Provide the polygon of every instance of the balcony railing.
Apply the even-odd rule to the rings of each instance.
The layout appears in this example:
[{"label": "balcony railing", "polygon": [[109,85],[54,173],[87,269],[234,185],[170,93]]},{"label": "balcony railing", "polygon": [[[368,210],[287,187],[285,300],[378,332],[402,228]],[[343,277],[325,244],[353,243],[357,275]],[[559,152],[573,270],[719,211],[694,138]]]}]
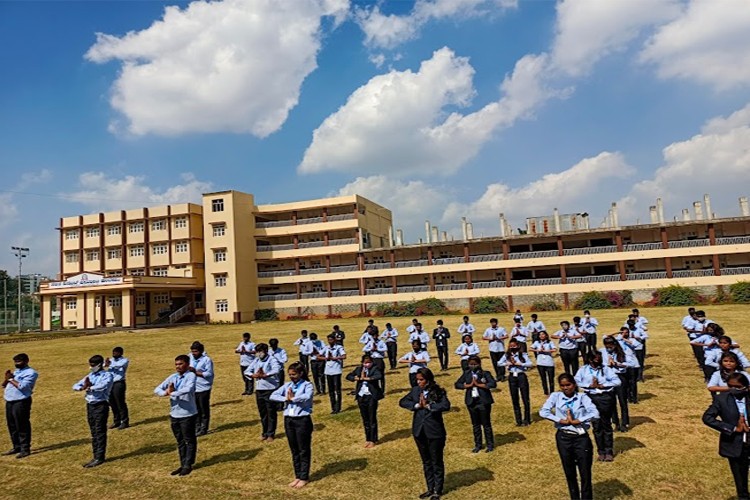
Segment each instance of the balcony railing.
[{"label": "balcony railing", "polygon": [[398,261],[395,263],[397,268],[411,267],[426,266],[428,265],[428,259],[419,259],[421,260],[402,261]]},{"label": "balcony railing", "polygon": [[534,251],[526,252],[510,253],[508,257],[511,259],[532,259],[549,257],[558,256],[559,254],[558,250],[548,250],[546,251]]},{"label": "balcony railing", "polygon": [[407,293],[424,292],[429,291],[430,286],[426,285],[418,285],[416,286],[402,286],[397,288],[397,293]]},{"label": "balcony railing", "polygon": [[474,282],[472,286],[474,289],[487,288],[502,288],[506,287],[506,281],[502,280],[495,280],[497,281]]},{"label": "balcony railing", "polygon": [[371,295],[388,294],[393,293],[393,289],[392,287],[389,287],[385,288],[368,288],[366,289],[366,293],[367,295]]},{"label": "balcony railing", "polygon": [[750,236],[736,236],[734,237],[726,237],[716,238],[716,245],[724,245],[745,244],[750,243]]},{"label": "balcony railing", "polygon": [[294,244],[281,244],[279,245],[258,245],[256,249],[257,252],[280,251],[283,250],[289,250],[294,249]]},{"label": "balcony railing", "polygon": [[[295,274],[295,269],[288,269],[290,270],[266,271],[261,271],[257,273],[259,278],[277,277],[294,276]],[[325,271],[325,269],[322,270]]]},{"label": "balcony railing", "polygon": [[433,265],[440,265],[451,264],[464,263],[465,261],[464,257],[446,257],[444,258],[437,258],[433,259]]},{"label": "balcony railing", "polygon": [[[347,220],[354,218],[354,214],[341,214],[337,215],[328,216],[325,222],[322,216],[318,217],[301,218],[296,220],[296,225],[300,225]],[[295,225],[294,221],[290,219],[285,220],[273,221],[266,221],[256,222],[255,227],[258,228],[268,228],[281,227]]]},{"label": "balcony railing", "polygon": [[503,254],[486,254],[484,255],[480,255],[470,256],[469,259],[470,262],[485,262],[492,261],[503,260]]},{"label": "balcony railing", "polygon": [[562,284],[562,278],[544,278],[540,279],[533,279],[511,280],[511,286],[517,287],[530,286],[558,285]]},{"label": "balcony railing", "polygon": [[300,268],[300,275],[307,275],[312,274],[325,273],[327,268],[323,267],[314,267],[312,268]]},{"label": "balcony railing", "polygon": [[288,226],[294,223],[290,220],[279,220],[281,221],[276,221],[256,222],[255,227],[258,228],[268,228]]},{"label": "balcony railing", "polygon": [[305,299],[314,298],[323,298],[328,296],[328,293],[325,291],[319,291],[315,292],[309,292],[301,293],[301,298]]},{"label": "balcony railing", "polygon": [[355,290],[335,290],[331,292],[331,296],[333,297],[354,296],[359,295],[359,290],[357,289],[353,289]]},{"label": "balcony railing", "polygon": [[606,275],[584,276],[575,276],[567,277],[565,281],[569,284],[584,283],[603,282],[620,281],[620,274],[614,275]]},{"label": "balcony railing", "polygon": [[721,275],[741,275],[750,274],[750,267],[735,267],[733,268],[721,268]]},{"label": "balcony railing", "polygon": [[358,265],[354,264],[354,265],[331,266],[330,269],[332,273],[337,272],[350,272],[359,270],[359,269]]},{"label": "balcony railing", "polygon": [[654,272],[632,273],[628,273],[626,276],[627,280],[639,280],[662,279],[666,279],[667,275],[665,271],[660,271],[658,272]]},{"label": "balcony railing", "polygon": [[308,248],[319,247],[324,246],[324,241],[312,241],[308,242],[299,242],[298,244],[298,248],[302,249],[303,248]]},{"label": "balcony railing", "polygon": [[318,223],[322,223],[324,218],[320,217],[312,217],[310,218],[301,218],[297,219],[296,224],[299,225]]},{"label": "balcony railing", "polygon": [[709,239],[695,239],[691,240],[680,240],[668,241],[669,248],[687,248],[705,246],[709,246]]},{"label": "balcony railing", "polygon": [[673,271],[673,278],[684,278],[695,277],[714,276],[714,269],[701,269],[699,270],[679,270]]},{"label": "balcony railing", "polygon": [[452,283],[450,284],[439,284],[435,285],[435,290],[438,291],[459,290],[463,290],[468,289],[468,283]]},{"label": "balcony railing", "polygon": [[627,252],[632,251],[640,251],[657,250],[662,248],[662,243],[632,243],[624,245],[623,250]]},{"label": "balcony railing", "polygon": [[355,244],[359,241],[355,238],[346,238],[344,239],[339,239],[329,240],[329,246]]},{"label": "balcony railing", "polygon": [[350,213],[349,214],[345,214],[331,215],[327,216],[327,221],[330,222],[346,220],[354,219],[354,214]]},{"label": "balcony railing", "polygon": [[369,263],[364,265],[365,270],[382,269],[390,268],[392,263],[388,262],[379,262],[377,263]]},{"label": "balcony railing", "polygon": [[297,299],[297,293],[288,293],[290,294],[285,294],[263,295],[259,296],[259,302],[271,301],[292,300]]},{"label": "balcony railing", "polygon": [[[258,252],[281,251],[294,249],[294,244],[279,244],[277,245],[258,245],[256,249]],[[330,246],[354,244],[358,243],[356,238],[346,238],[344,239],[339,239],[329,240],[328,245]],[[298,248],[309,248],[326,246],[324,241],[313,241],[309,242],[298,242]]]},{"label": "balcony railing", "polygon": [[580,255],[595,254],[616,252],[618,248],[614,245],[607,246],[586,247],[567,249],[563,249],[563,255]]}]

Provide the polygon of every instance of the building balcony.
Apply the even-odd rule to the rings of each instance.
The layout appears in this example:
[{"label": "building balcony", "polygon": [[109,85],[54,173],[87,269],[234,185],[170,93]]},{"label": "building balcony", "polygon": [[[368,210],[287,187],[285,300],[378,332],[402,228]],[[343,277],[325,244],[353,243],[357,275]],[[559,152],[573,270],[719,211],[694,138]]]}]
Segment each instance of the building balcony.
[{"label": "building balcony", "polygon": [[256,222],[255,227],[261,229],[299,225],[341,221],[347,220],[351,220],[355,218],[353,213],[348,214],[330,215],[324,220],[323,216],[318,217],[304,218],[300,218],[295,221],[290,219],[275,221]]}]

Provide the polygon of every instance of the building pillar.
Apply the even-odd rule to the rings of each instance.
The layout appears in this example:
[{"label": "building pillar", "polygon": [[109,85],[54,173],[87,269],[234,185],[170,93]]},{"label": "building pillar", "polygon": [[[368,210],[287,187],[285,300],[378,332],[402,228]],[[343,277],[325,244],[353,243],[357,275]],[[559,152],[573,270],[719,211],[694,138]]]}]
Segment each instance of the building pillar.
[{"label": "building pillar", "polygon": [[621,259],[618,263],[619,272],[621,281],[626,281],[627,279],[625,264],[626,263],[622,260]]},{"label": "building pillar", "polygon": [[[434,292],[435,288],[435,281],[433,272],[429,272],[428,275],[429,290]],[[428,261],[428,266],[432,266],[433,262],[433,252],[432,247],[428,247],[427,251],[428,253],[427,259]]]},{"label": "building pillar", "polygon": [[121,291],[121,326],[125,328],[133,328],[136,326],[135,321],[135,299],[133,291],[134,290],[126,289]]},{"label": "building pillar", "polygon": [[563,256],[564,254],[564,249],[563,242],[561,236],[557,236],[556,241],[557,239],[558,256]]},{"label": "building pillar", "polygon": [[515,309],[512,295],[508,295],[507,298],[507,304],[509,311],[514,311]]},{"label": "building pillar", "polygon": [[563,297],[564,307],[565,309],[569,309],[570,307],[569,299],[569,295],[566,291],[564,294],[563,292]]},{"label": "building pillar", "polygon": [[[88,316],[87,311],[87,293],[77,294],[77,311],[79,320],[83,320],[76,323],[82,323],[82,329],[87,329],[87,320]],[[83,306],[80,309],[79,306]]]},{"label": "building pillar", "polygon": [[621,232],[616,230],[615,235],[615,242],[617,249],[618,253],[624,251],[624,249]]},{"label": "building pillar", "polygon": [[40,302],[40,322],[41,320],[40,329],[42,332],[51,330],[51,297],[46,295],[42,295]]},{"label": "building pillar", "polygon": [[293,247],[294,249],[298,249],[299,247],[299,237],[296,233],[294,236],[293,234]]},{"label": "building pillar", "polygon": [[661,227],[660,232],[662,248],[664,249],[668,249],[669,247],[667,232],[665,227]]},{"label": "building pillar", "polygon": [[665,257],[664,260],[666,274],[667,278],[672,278],[673,276],[673,270],[672,266],[671,257]]},{"label": "building pillar", "polygon": [[[720,276],[721,272],[719,256],[715,252],[712,256],[712,265],[715,276]],[[708,224],[708,228],[709,242],[711,246],[716,246],[716,236],[715,227],[713,223]]]}]

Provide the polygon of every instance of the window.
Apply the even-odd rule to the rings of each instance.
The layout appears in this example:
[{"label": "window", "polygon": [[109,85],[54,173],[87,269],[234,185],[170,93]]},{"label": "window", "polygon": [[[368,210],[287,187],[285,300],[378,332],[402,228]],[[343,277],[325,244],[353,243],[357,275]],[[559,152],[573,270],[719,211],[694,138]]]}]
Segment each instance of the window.
[{"label": "window", "polygon": [[212,201],[212,212],[220,212],[224,211],[224,203],[223,199],[215,199],[213,200]]},{"label": "window", "polygon": [[168,250],[168,245],[164,243],[160,243],[162,244],[156,244],[152,245],[152,254],[156,255],[160,255],[167,254]]},{"label": "window", "polygon": [[112,248],[114,249],[108,249],[107,252],[107,259],[121,259],[122,255],[122,253],[121,249],[117,248]]},{"label": "window", "polygon": [[77,306],[77,300],[75,299],[67,299],[65,302],[65,309],[68,310],[76,310]]},{"label": "window", "polygon": [[101,306],[101,299],[100,297],[96,297],[94,303],[94,307],[96,308],[100,308]]},{"label": "window", "polygon": [[216,237],[224,236],[226,227],[225,224],[221,223],[223,224],[217,224],[213,225],[213,236]]},{"label": "window", "polygon": [[187,217],[179,217],[174,220],[174,227],[177,229],[182,228],[186,228],[187,226]]},{"label": "window", "polygon": [[169,297],[169,293],[154,293],[153,295],[153,299],[155,304],[168,304],[170,299]]},{"label": "window", "polygon": [[166,230],[166,220],[162,219],[151,222],[151,227],[152,231],[161,231]]},{"label": "window", "polygon": [[145,276],[145,270],[142,268],[138,268],[134,269],[130,269],[128,270],[128,274],[132,276]]},{"label": "window", "polygon": [[91,251],[86,251],[86,261],[98,261],[99,259],[99,251],[97,250],[89,250]]},{"label": "window", "polygon": [[168,268],[166,267],[160,267],[156,268],[152,268],[151,275],[157,277],[166,277],[168,274]]},{"label": "window", "polygon": [[143,256],[144,254],[144,247],[141,245],[135,245],[137,246],[133,246],[129,247],[129,256],[132,257],[136,257]]},{"label": "window", "polygon": [[324,286],[322,283],[313,283],[312,286],[312,292],[321,292],[325,291],[325,287]]},{"label": "window", "polygon": [[141,220],[141,222],[134,222],[129,224],[129,231],[130,233],[134,233],[143,232],[144,230],[144,224]]},{"label": "window", "polygon": [[145,306],[146,304],[146,298],[145,294],[137,294],[136,297],[136,305],[139,306]]},{"label": "window", "polygon": [[188,252],[188,242],[186,241],[180,241],[175,244],[175,253],[184,253]]},{"label": "window", "polygon": [[107,305],[110,307],[121,307],[122,305],[122,300],[121,296],[108,296],[107,301]]},{"label": "window", "polygon": [[218,313],[225,313],[229,311],[228,302],[228,300],[224,299],[219,299],[221,300],[216,300],[215,305],[217,314]]},{"label": "window", "polygon": [[66,252],[65,255],[65,262],[68,263],[75,263],[79,262],[79,256],[78,252]]},{"label": "window", "polygon": [[122,226],[118,224],[119,225],[111,225],[107,226],[107,232],[108,236],[120,235],[122,232]]},{"label": "window", "polygon": [[98,237],[100,233],[99,232],[99,227],[97,226],[86,227],[86,236],[87,238]]},{"label": "window", "polygon": [[118,271],[108,271],[106,274],[107,277],[120,277],[123,275],[121,270],[116,270]]},{"label": "window", "polygon": [[217,287],[225,287],[227,283],[227,274],[223,273],[225,274],[218,274],[214,275],[215,285]]},{"label": "window", "polygon": [[68,230],[65,232],[65,236],[66,240],[71,240],[78,239],[79,237],[79,232],[76,228],[72,230]]},{"label": "window", "polygon": [[214,262],[224,262],[227,260],[226,257],[226,249],[215,249],[213,250],[214,254]]}]

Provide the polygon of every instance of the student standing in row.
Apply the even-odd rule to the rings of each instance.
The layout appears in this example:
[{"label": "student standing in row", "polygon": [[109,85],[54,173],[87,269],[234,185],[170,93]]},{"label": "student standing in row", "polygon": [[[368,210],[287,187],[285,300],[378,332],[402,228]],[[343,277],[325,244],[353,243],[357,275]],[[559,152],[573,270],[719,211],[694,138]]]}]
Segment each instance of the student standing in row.
[{"label": "student standing in row", "polygon": [[[510,332],[508,338],[516,340],[525,344],[531,334],[530,330],[523,326],[521,321],[516,321]],[[538,332],[534,331],[533,334],[533,341],[538,340]]]},{"label": "student standing in row", "polygon": [[250,337],[251,337],[249,332],[245,332],[243,335],[243,339],[234,352],[240,355],[240,363],[241,373],[244,385],[244,391],[241,395],[252,395],[254,391],[253,379],[245,376],[245,373],[255,357],[255,343],[251,342]]},{"label": "student standing in row", "polygon": [[477,344],[473,342],[472,336],[466,333],[462,338],[462,343],[457,348],[455,352],[456,355],[460,356],[460,362],[462,371],[466,371],[468,368],[468,360],[470,356],[477,356],[480,354],[480,350]]},{"label": "student standing in row", "polygon": [[429,335],[423,330],[423,325],[420,323],[416,323],[416,327],[414,331],[410,333],[409,340],[410,343],[415,340],[419,340],[422,345],[422,347],[426,349],[430,339]]},{"label": "student standing in row", "polygon": [[626,325],[630,331],[630,336],[638,341],[640,345],[635,348],[635,353],[638,360],[639,366],[637,374],[637,381],[644,382],[644,375],[646,351],[646,342],[648,338],[646,331],[639,326],[635,318],[632,318],[627,321]]},{"label": "student standing in row", "polygon": [[324,345],[322,341],[318,339],[318,335],[314,332],[310,334],[310,338],[312,349],[310,356],[310,364],[317,395],[326,394],[325,361],[321,358],[321,354],[324,348]]},{"label": "student standing in row", "polygon": [[463,336],[464,334],[468,334],[473,336],[476,330],[473,324],[469,323],[469,317],[464,315],[462,323],[458,326],[457,332]]},{"label": "student standing in row", "polygon": [[476,356],[470,356],[468,362],[468,369],[458,379],[455,384],[456,389],[465,391],[465,402],[471,419],[474,442],[473,453],[478,453],[482,448],[482,432],[483,430],[488,453],[494,451],[494,436],[491,423],[491,411],[494,400],[490,390],[496,388],[496,382],[489,371],[482,370],[480,357]]},{"label": "student standing in row", "polygon": [[285,376],[286,372],[285,367],[288,360],[288,355],[285,349],[279,347],[279,342],[277,338],[273,338],[269,340],[269,355],[274,356],[281,366],[279,373],[279,382],[281,386],[285,381]]},{"label": "student standing in row", "polygon": [[17,459],[21,459],[30,455],[32,432],[30,417],[32,402],[32,396],[35,384],[38,378],[38,372],[29,366],[29,358],[27,354],[21,353],[13,356],[14,366],[14,371],[6,370],[3,383],[6,415],[6,420],[13,448],[2,454],[6,456],[15,454]]},{"label": "student standing in row", "polygon": [[205,350],[203,344],[196,340],[191,346],[190,369],[196,376],[196,402],[198,411],[198,415],[196,423],[196,436],[205,436],[208,432],[210,421],[210,399],[214,376],[213,360],[205,354]]},{"label": "student standing in row", "polygon": [[593,352],[597,350],[597,329],[599,324],[597,319],[591,316],[590,310],[584,310],[583,314],[582,324],[586,331],[586,335],[585,339],[587,348],[587,352]]},{"label": "student standing in row", "polygon": [[346,353],[342,345],[337,344],[335,335],[330,334],[327,339],[329,345],[323,348],[320,356],[325,360],[325,372],[331,406],[331,414],[337,414],[341,412],[342,396],[342,380],[343,362],[346,358]]},{"label": "student standing in row", "polygon": [[392,327],[391,323],[386,323],[386,327],[383,332],[382,339],[386,343],[389,363],[391,371],[397,369],[398,354],[397,341],[398,335],[398,331]]},{"label": "student standing in row", "polygon": [[564,371],[569,374],[574,375],[579,370],[578,349],[577,341],[581,336],[570,328],[570,323],[564,320],[560,322],[561,330],[553,334],[552,338],[560,340],[558,346],[560,354],[564,367]]},{"label": "student standing in row", "polygon": [[378,381],[382,379],[383,375],[379,368],[374,364],[371,355],[366,354],[362,356],[361,365],[355,368],[352,372],[347,375],[346,379],[351,382],[355,382],[355,399],[357,402],[362,420],[366,439],[364,448],[372,448],[378,443],[378,422],[377,417],[378,403],[384,396]]},{"label": "student standing in row", "polygon": [[185,476],[191,473],[197,454],[196,422],[198,413],[195,394],[196,374],[188,370],[190,361],[188,355],[180,355],[175,358],[175,373],[166,378],[153,392],[157,395],[163,397],[168,396],[170,400],[170,424],[177,443],[180,462],[180,467],[171,472],[171,475]]},{"label": "student standing in row", "polygon": [[[618,431],[623,432],[628,432],[630,422],[629,417],[628,394],[631,383],[631,374],[629,370],[632,367],[634,356],[629,359],[619,342],[612,336],[606,336],[603,340],[604,347],[600,350],[602,357],[602,364],[611,368],[617,375],[620,380],[620,384],[614,387],[615,403],[616,403],[612,413],[612,420]],[[619,406],[621,417],[618,417],[617,405]]]},{"label": "student standing in row", "polygon": [[450,337],[450,333],[449,329],[443,326],[443,319],[437,321],[437,327],[433,331],[433,340],[435,340],[437,351],[438,359],[440,363],[441,370],[447,370],[449,363],[448,344],[448,340]]},{"label": "student standing in row", "polygon": [[379,385],[380,392],[384,395],[386,391],[385,364],[385,358],[387,351],[387,345],[381,340],[380,340],[378,331],[373,330],[371,340],[364,346],[363,351],[370,354],[372,362],[381,374],[380,379],[375,383]]},{"label": "student standing in row", "polygon": [[554,391],[555,362],[553,357],[556,351],[555,344],[550,340],[547,332],[543,330],[539,333],[539,339],[532,344],[532,351],[535,352],[538,371],[541,379],[544,394],[547,395]]},{"label": "student standing in row", "polygon": [[303,365],[305,367],[306,373],[309,373],[310,368],[309,363],[309,357],[312,351],[312,347],[310,339],[308,338],[308,334],[307,330],[302,329],[300,334],[300,338],[295,341],[293,345],[298,346],[299,354],[299,360]]},{"label": "student standing in row", "polygon": [[734,344],[731,338],[725,335],[723,335],[718,338],[717,344],[719,348],[711,350],[705,359],[705,366],[713,368],[715,370],[719,369],[719,361],[723,353],[728,352],[733,352],[738,358],[743,369],[746,369],[750,367],[750,361],[739,348],[733,348]]},{"label": "student standing in row", "polygon": [[430,357],[427,351],[422,347],[422,343],[418,340],[411,341],[412,350],[400,358],[399,363],[404,363],[409,365],[409,380],[411,388],[417,385],[416,375],[419,369],[423,368],[427,368],[427,364],[430,360]]},{"label": "student standing in row", "polygon": [[626,392],[628,397],[629,404],[638,404],[638,377],[640,365],[638,359],[637,350],[640,346],[640,342],[630,336],[630,329],[627,327],[622,327],[616,338],[626,355],[628,368],[628,387]]},{"label": "student standing in row", "polygon": [[445,476],[444,457],[444,451],[447,435],[442,414],[450,410],[450,402],[444,389],[436,383],[432,371],[426,368],[420,368],[416,374],[416,386],[405,396],[399,401],[401,407],[413,412],[412,433],[422,461],[424,475],[428,490],[419,497],[434,500],[439,500],[443,492]]},{"label": "student standing in row", "polygon": [[586,365],[580,368],[575,377],[577,384],[591,400],[597,409],[600,417],[593,421],[594,434],[598,453],[598,461],[610,462],[614,461],[614,439],[612,425],[612,415],[615,408],[614,388],[620,385],[621,381],[615,372],[608,366],[602,364],[602,354],[598,352],[586,353]]},{"label": "student standing in row", "polygon": [[343,347],[345,338],[345,334],[343,330],[340,330],[339,325],[334,325],[333,327],[333,331],[331,332],[334,336],[337,344]]},{"label": "student standing in row", "polygon": [[313,409],[313,386],[307,379],[307,374],[304,366],[300,361],[291,364],[288,370],[290,381],[276,389],[269,398],[274,402],[283,404],[284,427],[292,457],[295,479],[288,486],[299,489],[304,487],[309,481],[309,476],[311,461],[311,448],[312,434],[314,429],[311,416]]},{"label": "student standing in row", "polygon": [[106,460],[107,434],[107,423],[109,412],[109,398],[113,382],[112,374],[104,370],[104,358],[100,355],[94,355],[89,360],[90,373],[73,386],[73,390],[86,392],[85,398],[87,405],[87,418],[92,438],[93,459],[82,467],[89,468],[101,465]]},{"label": "student standing in row", "polygon": [[[599,417],[597,409],[587,395],[578,393],[578,389],[574,377],[567,373],[563,373],[557,378],[561,391],[552,393],[539,412],[540,416],[554,422],[557,430],[556,435],[556,442],[567,484],[571,500],[593,499],[592,479],[593,448],[591,440],[587,432],[591,421]],[[576,477],[580,475],[580,486]]]},{"label": "student standing in row", "polygon": [[538,315],[535,313],[531,315],[531,321],[527,324],[526,329],[529,335],[531,335],[533,341],[538,340],[538,335],[541,331],[546,330],[544,323],[538,319]]},{"label": "student standing in row", "polygon": [[575,316],[573,319],[573,329],[578,336],[576,342],[578,349],[578,354],[582,360],[585,360],[585,355],[588,350],[586,344],[586,338],[592,331],[589,326],[589,329],[583,325],[579,316]]},{"label": "student standing in row", "polygon": [[714,395],[721,392],[727,392],[729,389],[727,383],[729,376],[735,373],[744,373],[750,380],[750,374],[744,371],[736,354],[732,352],[726,352],[721,355],[720,362],[720,369],[714,372],[707,384],[708,390]]},{"label": "student standing in row", "polygon": [[113,429],[117,428],[121,430],[129,427],[129,414],[126,399],[126,374],[129,364],[129,360],[123,356],[124,352],[123,347],[115,347],[112,352],[112,357],[105,360],[105,366],[113,377],[113,384],[110,396],[109,402],[112,409],[113,419],[113,424],[108,428]]},{"label": "student standing in row", "polygon": [[482,338],[489,342],[489,350],[491,362],[494,368],[497,380],[502,382],[505,381],[505,367],[498,363],[505,352],[505,346],[504,342],[508,339],[508,335],[506,331],[503,327],[498,326],[498,322],[497,318],[490,318],[490,327],[485,330]]},{"label": "student standing in row", "polygon": [[[526,373],[533,365],[533,364],[527,353],[523,352],[515,340],[511,340],[508,345],[508,350],[498,363],[504,365],[508,373],[508,379],[510,392],[516,424],[516,426],[527,426],[531,424],[529,385]],[[524,407],[523,419],[522,420],[519,396],[523,403]]]},{"label": "student standing in row", "polygon": [[256,401],[262,426],[262,432],[261,441],[270,442],[274,441],[277,425],[277,404],[270,399],[271,394],[280,386],[279,373],[281,366],[277,359],[269,354],[269,346],[263,342],[255,346],[256,356],[244,375],[255,380]]}]

